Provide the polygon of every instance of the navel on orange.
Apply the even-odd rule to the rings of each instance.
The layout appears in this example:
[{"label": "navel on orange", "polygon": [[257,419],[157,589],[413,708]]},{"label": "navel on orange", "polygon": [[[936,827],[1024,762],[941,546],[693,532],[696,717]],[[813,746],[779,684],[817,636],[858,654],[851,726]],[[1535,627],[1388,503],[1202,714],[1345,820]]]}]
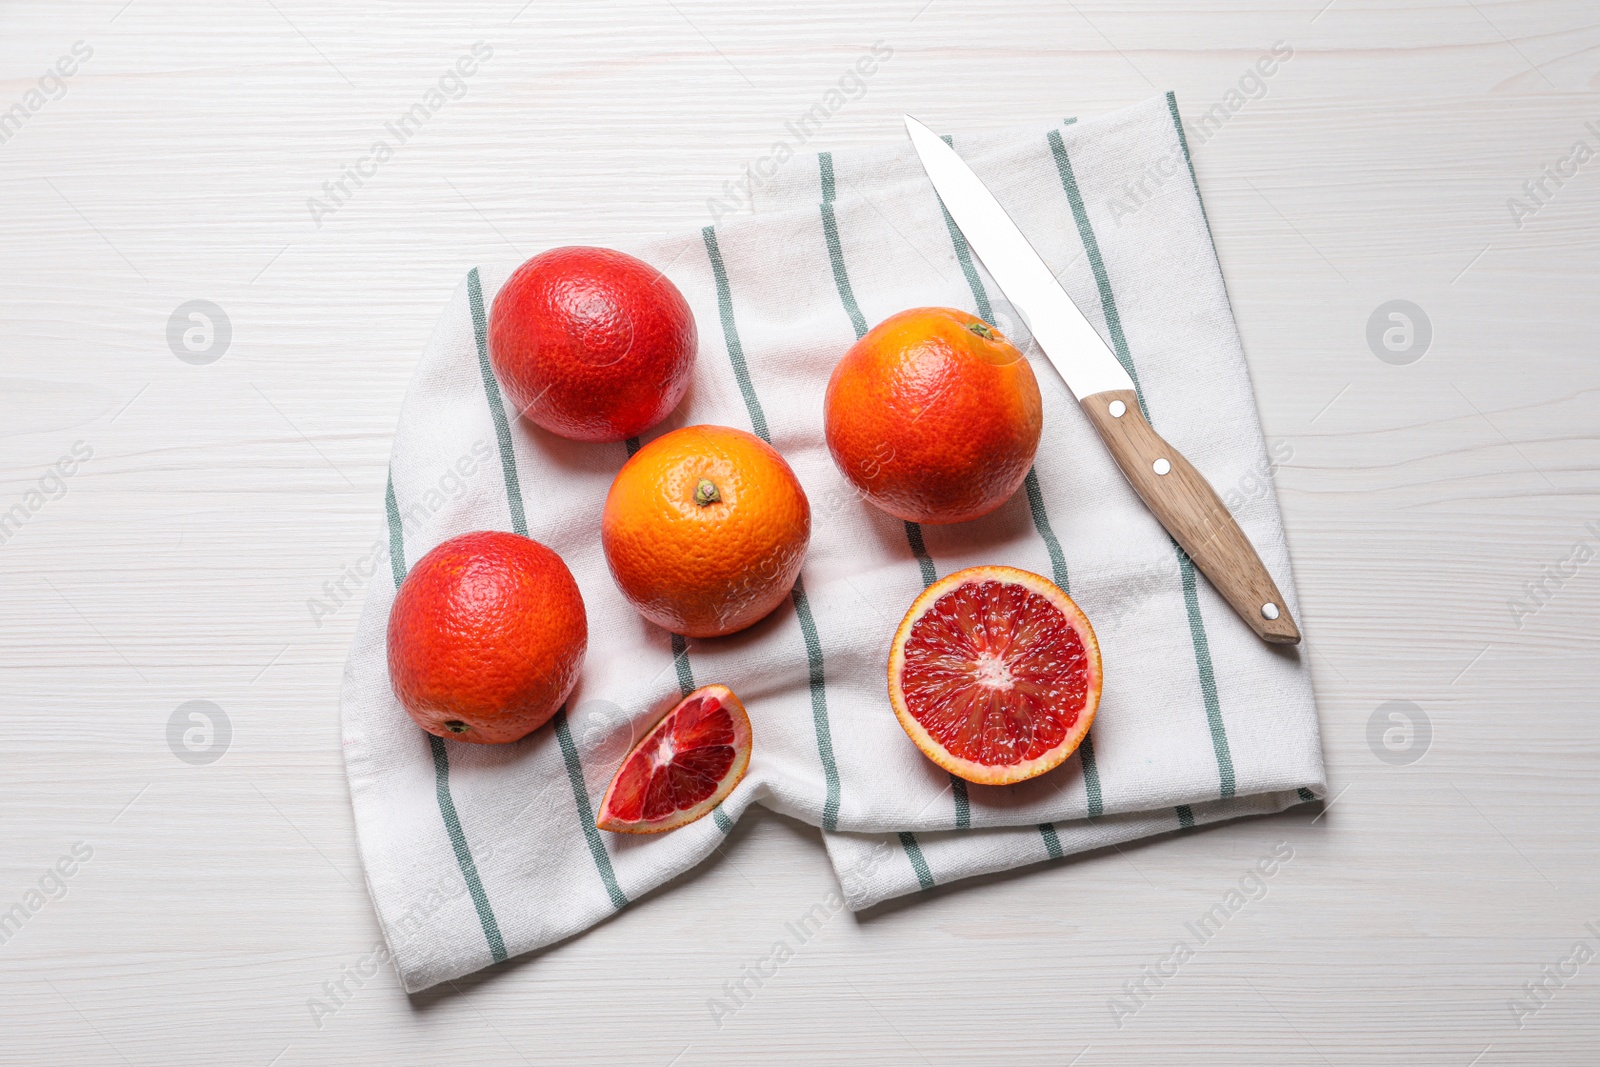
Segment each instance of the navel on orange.
[{"label": "navel on orange", "polygon": [[984,566],[965,569],[932,584],[916,599],[897,630],[890,654],[888,676],[890,701],[902,727],[927,757],[954,775],[978,784],[999,785],[1023,781],[1047,772],[1067,759],[1089,733],[1102,691],[1102,664],[1097,640],[1086,616],[1062,590],[1041,576],[1010,567]]},{"label": "navel on orange", "polygon": [[791,468],[778,452],[752,433],[727,427],[703,425],[681,428],[644,445],[619,471],[605,502],[601,528],[603,550],[618,588],[644,617],[670,631],[692,637],[720,636],[745,628],[772,612],[789,594],[803,563],[810,532],[810,503]]}]

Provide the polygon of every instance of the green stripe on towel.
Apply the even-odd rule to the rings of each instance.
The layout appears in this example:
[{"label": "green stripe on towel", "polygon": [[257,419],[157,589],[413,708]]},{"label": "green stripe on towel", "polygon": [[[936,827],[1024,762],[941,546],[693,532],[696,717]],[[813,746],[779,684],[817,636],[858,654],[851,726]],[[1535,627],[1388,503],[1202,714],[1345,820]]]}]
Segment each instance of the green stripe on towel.
[{"label": "green stripe on towel", "polygon": [[837,287],[858,339],[868,331],[868,326],[851,290],[844,266],[836,219],[830,203],[824,201],[820,206],[825,238]]},{"label": "green stripe on towel", "polygon": [[[816,745],[826,784],[822,823],[824,829],[831,831],[837,828],[841,791],[840,780],[833,752],[826,694],[823,650],[801,579],[797,578],[791,594],[807,652],[810,690]],[[726,348],[745,401],[754,432],[770,444],[764,413],[747,370],[733,312],[731,290],[713,226],[705,226],[702,235],[716,285]]]},{"label": "green stripe on towel", "polygon": [[499,387],[490,364],[487,339],[487,320],[478,268],[473,268],[468,275],[468,290],[480,370],[497,438],[513,532],[523,536],[528,534],[511,435]]},{"label": "green stripe on towel", "polygon": [[[496,429],[507,497],[514,533],[528,536],[515,455],[501,393],[494,377],[488,354],[486,313],[478,271],[475,267],[468,274],[468,293],[486,399]],[[597,871],[614,905],[619,908],[629,903],[617,884],[608,856],[601,841],[584,782],[580,759],[567,728],[564,707],[555,716],[556,730],[568,774],[573,784],[579,819],[594,858]]]},{"label": "green stripe on towel", "polygon": [[390,558],[393,578],[397,591],[406,574],[403,538],[403,528],[399,512],[391,474],[387,480],[385,501],[390,543]]},{"label": "green stripe on towel", "polygon": [[689,661],[686,638],[679,634],[671,634],[671,643],[673,658],[682,697],[687,697],[695,687],[692,669]]},{"label": "green stripe on towel", "polygon": [[[1052,564],[1052,575],[1054,583],[1070,596],[1069,576],[1063,552],[1049,523],[1036,470],[1030,469],[1024,484],[1036,529],[1046,545]],[[1078,755],[1084,782],[1088,817],[1095,818],[1103,814],[1102,792],[1095,759],[1092,732],[1085,736],[1078,750]]]},{"label": "green stripe on towel", "polygon": [[[1193,562],[1174,540],[1171,546],[1178,561],[1195,660],[1219,774],[1219,795],[1223,798],[1233,797],[1235,790],[1234,770],[1217,692],[1204,622],[1200,612]],[[1141,411],[1148,421],[1149,415],[1121,323],[1113,290],[1060,133],[1052,129],[1047,137],[1063,188],[1070,203],[1082,243],[1097,284],[1104,316],[1116,356],[1133,379]]]},{"label": "green stripe on towel", "polygon": [[629,901],[618,885],[609,857],[597,826],[577,750],[570,730],[564,705],[553,719],[554,728],[565,764],[582,828],[596,868],[614,908],[619,910],[627,906]]},{"label": "green stripe on towel", "polygon": [[[844,260],[832,203],[835,196],[835,183],[831,153],[822,151],[818,156],[821,189],[823,200],[820,206],[825,241],[839,298],[859,340],[869,330],[854,295]],[[906,520],[904,525],[908,546],[917,562],[924,589],[937,580],[937,570],[926,549],[920,525]],[[952,773],[950,777],[956,829],[969,829],[971,824],[967,783]],[[914,835],[901,834],[903,844],[908,836],[915,847]]]},{"label": "green stripe on towel", "polygon": [[[973,295],[978,317],[995,326],[993,312],[986,291],[976,270],[967,241],[940,198],[940,207],[958,262]],[[941,138],[953,149],[953,137],[946,135]]]},{"label": "green stripe on towel", "polygon": [[499,962],[507,958],[506,950],[494,915],[482,885],[454,803],[449,781],[449,761],[445,740],[430,733],[428,737],[435,770],[437,800],[451,845],[469,891],[493,960]]},{"label": "green stripe on towel", "polygon": [[1052,860],[1062,858],[1063,854],[1056,829],[1052,823],[1041,823],[1038,827],[1048,855]]},{"label": "green stripe on towel", "polygon": [[1236,784],[1230,748],[1220,710],[1220,703],[1209,648],[1209,642],[1199,607],[1196,571],[1190,559],[1180,546],[1174,545],[1180,564],[1180,574],[1199,680],[1219,771],[1219,796],[1224,799],[1234,796]]},{"label": "green stripe on towel", "polygon": [[936,568],[926,549],[921,528],[918,523],[903,520],[908,546],[918,564],[923,587],[926,588],[938,579]]},{"label": "green stripe on towel", "polygon": [[[442,819],[456,859],[475,909],[493,961],[500,962],[507,958],[503,940],[494,914],[484,890],[454,802],[450,787],[448,754],[444,741],[435,735],[427,734],[435,770],[436,796]],[[392,571],[397,591],[403,581],[406,573],[403,530],[391,474],[386,485],[386,515],[389,529]]]},{"label": "green stripe on towel", "polygon": [[819,636],[801,577],[797,579],[792,591],[792,598],[808,654],[809,684],[816,741],[820,760],[824,769],[826,792],[823,814],[823,829],[831,831],[837,829],[841,792],[840,780],[832,747],[824,671],[824,659]]},{"label": "green stripe on towel", "polygon": [[1086,735],[1078,751],[1085,787],[1087,807],[1087,817],[1091,819],[1100,817],[1104,810],[1101,787],[1092,739],[1092,726],[1090,735]]},{"label": "green stripe on towel", "polygon": [[[1024,483],[1031,516],[1036,530],[1046,547],[1052,566],[1052,581],[1070,595],[1069,575],[1064,554],[1048,517],[1036,468],[1030,467]],[[955,254],[969,285],[979,317],[994,325],[991,301],[974,265],[968,242],[940,200],[940,205]],[[1080,747],[1080,764],[1084,776],[1089,817],[1101,815],[1100,786],[1093,756],[1092,736],[1086,736]],[[1059,842],[1052,824],[1041,824],[1041,833],[1052,858],[1061,856]],[[953,138],[946,134],[942,139],[953,148]],[[958,820],[966,804],[960,804],[958,808]],[[965,800],[964,782],[961,800]]]},{"label": "green stripe on towel", "polygon": [[1169,90],[1166,95],[1169,112],[1190,174],[1191,180],[1213,250],[1215,255],[1215,243],[1209,223],[1209,218],[1200,194],[1197,178],[1193,166],[1192,159],[1185,132],[1177,108],[1175,94]]},{"label": "green stripe on towel", "polygon": [[1035,467],[1030,469],[1023,483],[1035,529],[1045,544],[1052,566],[1052,579],[1057,586],[1070,595],[1069,576],[1063,551],[1050,523],[1043,499],[1041,487]]},{"label": "green stripe on towel", "polygon": [[819,171],[822,199],[822,203],[831,204],[836,196],[834,168],[830,152],[823,152],[818,154]]},{"label": "green stripe on towel", "polygon": [[1096,237],[1089,221],[1065,146],[1059,131],[1051,130],[1047,137],[1063,188],[1069,201],[1086,255],[1096,281],[1104,315],[1116,357],[1132,379],[1142,412],[1148,421],[1148,416],[1136,368],[1130,356],[1116,308],[1115,300]]},{"label": "green stripe on towel", "polygon": [[[834,198],[834,178],[831,153],[823,152],[818,155],[823,201],[820,207],[825,239],[837,291],[842,305],[851,322],[858,340],[868,332],[868,326],[855,298],[844,261],[835,217],[831,205]],[[918,563],[925,589],[937,579],[937,572],[925,546],[919,524],[908,521],[904,523],[908,544]]]},{"label": "green stripe on towel", "polygon": [[901,832],[897,835],[923,891],[930,890],[935,886],[935,882],[914,834],[907,832]]},{"label": "green stripe on towel", "polygon": [[708,226],[703,229],[702,234],[711,264],[718,296],[719,313],[729,359],[748,411],[754,433],[765,441],[771,443],[763,410],[756,395],[748,372],[733,313],[731,291],[715,236],[714,227]]}]

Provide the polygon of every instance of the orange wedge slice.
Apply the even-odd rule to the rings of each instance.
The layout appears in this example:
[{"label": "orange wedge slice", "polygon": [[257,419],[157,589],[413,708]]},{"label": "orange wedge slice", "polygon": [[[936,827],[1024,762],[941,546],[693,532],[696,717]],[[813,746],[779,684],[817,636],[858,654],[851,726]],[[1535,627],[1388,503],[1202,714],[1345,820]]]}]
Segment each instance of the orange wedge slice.
[{"label": "orange wedge slice", "polygon": [[598,828],[617,833],[648,834],[668,831],[701,819],[725,799],[745,775],[751,754],[752,734],[747,712],[732,691],[723,685],[707,685],[694,690],[662,718],[627,755],[601,801],[597,819]]}]

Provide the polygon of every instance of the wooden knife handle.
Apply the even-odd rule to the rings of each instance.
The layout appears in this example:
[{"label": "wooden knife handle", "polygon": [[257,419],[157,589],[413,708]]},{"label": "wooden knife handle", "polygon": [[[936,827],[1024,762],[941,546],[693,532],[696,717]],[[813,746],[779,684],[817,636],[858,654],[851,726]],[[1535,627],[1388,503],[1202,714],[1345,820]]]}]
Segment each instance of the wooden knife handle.
[{"label": "wooden knife handle", "polygon": [[1260,638],[1272,643],[1295,644],[1302,638],[1284,600],[1254,548],[1207,480],[1175,449],[1155,432],[1141,414],[1135,391],[1117,390],[1092,394],[1079,403],[1138,495],[1224,598]]}]

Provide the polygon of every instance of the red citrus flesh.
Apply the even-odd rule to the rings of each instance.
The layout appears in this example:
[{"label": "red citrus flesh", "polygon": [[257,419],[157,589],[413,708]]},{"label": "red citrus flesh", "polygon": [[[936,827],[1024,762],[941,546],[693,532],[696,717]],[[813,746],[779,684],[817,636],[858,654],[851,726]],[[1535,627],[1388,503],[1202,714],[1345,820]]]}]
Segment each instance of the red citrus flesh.
[{"label": "red citrus flesh", "polygon": [[977,784],[1002,785],[1030,779],[1053,769],[1069,757],[1087,735],[1095,716],[1102,688],[1102,662],[1093,629],[1079,607],[1053,583],[1035,574],[1009,567],[988,566],[965,569],[929,586],[914,602],[897,631],[889,662],[889,692],[895,714],[910,737],[929,758],[951,773]]},{"label": "red citrus flesh", "polygon": [[749,764],[752,736],[748,717],[738,698],[726,686],[710,685],[695,689],[654,726],[624,760],[602,800],[596,826],[610,832],[644,834],[664,832],[698,820],[722,802],[743,778]]}]

